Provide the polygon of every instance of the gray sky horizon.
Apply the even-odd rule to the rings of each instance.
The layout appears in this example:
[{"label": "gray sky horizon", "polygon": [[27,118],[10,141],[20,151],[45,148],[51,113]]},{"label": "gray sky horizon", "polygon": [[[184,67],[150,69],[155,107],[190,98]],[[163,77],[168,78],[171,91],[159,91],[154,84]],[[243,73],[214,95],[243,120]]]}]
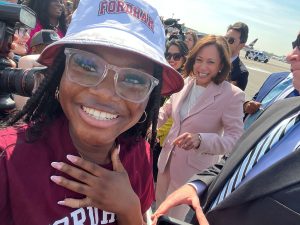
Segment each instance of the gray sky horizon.
[{"label": "gray sky horizon", "polygon": [[184,23],[186,26],[204,33],[220,35],[224,35],[229,25],[239,21],[246,23],[249,28],[249,35],[247,43],[248,44],[258,37],[258,40],[254,47],[255,49],[275,54],[279,56],[286,55],[292,50],[291,42],[294,41],[300,29],[300,2],[297,0],[254,0],[250,1],[232,0],[151,0],[146,0],[158,10],[159,15],[165,18],[172,18],[180,19],[179,23]]}]

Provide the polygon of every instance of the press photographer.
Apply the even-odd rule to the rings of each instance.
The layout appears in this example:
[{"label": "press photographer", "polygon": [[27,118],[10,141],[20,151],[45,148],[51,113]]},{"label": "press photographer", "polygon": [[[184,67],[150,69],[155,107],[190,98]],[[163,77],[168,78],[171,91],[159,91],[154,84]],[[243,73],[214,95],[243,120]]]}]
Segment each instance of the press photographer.
[{"label": "press photographer", "polygon": [[182,30],[182,26],[184,25],[178,23],[178,22],[180,19],[167,18],[169,19],[164,20],[163,22],[165,29],[166,36],[168,41],[171,41],[173,39],[178,39],[184,41],[184,34]]},{"label": "press photographer", "polygon": [[27,70],[15,69],[16,66],[13,60],[11,60],[10,54],[14,37],[15,30],[22,27],[29,28],[34,28],[36,24],[36,19],[35,14],[32,10],[25,6],[17,4],[2,2],[0,2],[0,119],[4,118],[9,114],[10,110],[14,109],[15,105],[14,101],[10,98],[12,93],[25,96],[31,96],[32,92],[39,83],[35,80],[35,74],[40,73],[40,69]]}]

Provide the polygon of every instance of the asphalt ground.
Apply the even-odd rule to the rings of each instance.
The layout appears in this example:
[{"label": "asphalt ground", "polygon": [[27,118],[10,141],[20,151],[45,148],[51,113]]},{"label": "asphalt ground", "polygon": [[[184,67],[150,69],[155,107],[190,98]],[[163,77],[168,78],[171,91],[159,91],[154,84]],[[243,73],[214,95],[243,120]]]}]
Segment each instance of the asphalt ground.
[{"label": "asphalt ground", "polygon": [[290,65],[284,62],[279,61],[274,59],[270,59],[269,63],[258,62],[251,59],[245,59],[245,52],[241,50],[240,54],[240,58],[247,68],[249,72],[248,83],[245,91],[246,95],[246,100],[248,100],[252,98],[259,89],[268,76],[272,73],[279,72],[283,72],[290,71]]}]

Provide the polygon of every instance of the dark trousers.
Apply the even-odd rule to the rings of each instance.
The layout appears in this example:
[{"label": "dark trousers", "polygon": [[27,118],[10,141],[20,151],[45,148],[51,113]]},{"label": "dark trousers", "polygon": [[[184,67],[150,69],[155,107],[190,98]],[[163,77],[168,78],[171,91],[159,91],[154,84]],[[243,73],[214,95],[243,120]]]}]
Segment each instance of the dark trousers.
[{"label": "dark trousers", "polygon": [[162,148],[161,147],[159,143],[157,143],[154,148],[153,153],[153,175],[155,183],[157,180],[157,174],[158,172],[157,163],[159,156],[160,153]]}]

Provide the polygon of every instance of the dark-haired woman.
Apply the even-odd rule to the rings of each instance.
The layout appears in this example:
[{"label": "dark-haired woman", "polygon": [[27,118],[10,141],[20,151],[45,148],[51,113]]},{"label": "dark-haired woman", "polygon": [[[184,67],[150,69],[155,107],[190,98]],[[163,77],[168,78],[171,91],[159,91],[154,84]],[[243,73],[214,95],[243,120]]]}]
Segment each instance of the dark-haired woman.
[{"label": "dark-haired woman", "polygon": [[[165,57],[169,64],[180,73],[182,73],[184,65],[188,53],[188,49],[185,43],[181,40],[177,39],[174,39],[169,42],[168,42],[166,46]],[[159,141],[155,147],[153,154],[153,166],[154,176],[155,182],[157,179],[157,161],[164,141],[171,127],[173,122],[171,116],[157,131],[157,137]],[[163,96],[161,100],[161,105],[162,105],[168,100],[170,96]]]},{"label": "dark-haired woman", "polygon": [[[223,37],[210,35],[205,37],[199,41],[197,43],[190,53],[184,68],[184,75],[186,76],[184,88],[178,93],[172,95],[168,102],[160,109],[159,115],[158,128],[171,116],[173,120],[173,124],[164,142],[163,147],[158,160],[158,175],[156,189],[156,197],[158,205],[172,192],[187,182],[190,177],[216,163],[221,155],[230,153],[234,145],[243,132],[243,104],[245,95],[243,91],[226,81],[226,78],[230,70],[230,64],[229,47],[227,42]],[[183,220],[189,208],[184,205],[173,208],[169,213],[170,216]]]},{"label": "dark-haired woman", "polygon": [[[186,45],[182,40],[174,39],[168,43],[166,47],[165,57],[169,64],[181,74],[183,71],[184,63],[186,62],[188,51],[188,49]],[[157,136],[159,140],[161,147],[172,125],[172,118],[170,117],[165,123],[165,124],[158,129]],[[165,101],[171,96],[164,96],[163,98],[163,102],[167,102]]]},{"label": "dark-haired woman", "polygon": [[30,37],[30,38],[27,43],[28,46],[30,46],[31,39],[34,35],[36,33],[43,29],[51,29],[55,31],[59,36],[61,38],[65,36],[67,28],[65,10],[63,0],[27,0],[29,1],[25,4],[29,7],[34,11],[36,12],[37,16],[37,23],[35,28],[31,30]]},{"label": "dark-haired woman", "polygon": [[[129,13],[111,13],[105,5],[107,1],[86,0],[81,0],[76,13],[73,18],[66,36],[45,49],[41,55],[39,62],[49,67],[48,72],[40,86],[24,107],[20,113],[11,118],[10,123],[15,126],[0,130],[0,224],[24,225],[59,224],[82,224],[139,225],[143,224],[143,216],[152,203],[154,196],[154,189],[150,151],[150,147],[145,138],[148,129],[151,125],[155,131],[161,93],[167,95],[180,90],[183,86],[183,79],[164,59],[164,30],[156,10],[142,0],[130,0],[141,11],[146,13],[150,23],[146,24],[142,19]],[[25,125],[15,124],[23,119],[27,121]],[[151,145],[155,139],[155,133],[153,132]],[[99,6],[102,10],[100,16]]]},{"label": "dark-haired woman", "polygon": [[182,73],[184,64],[186,61],[186,59],[188,52],[189,51],[187,46],[184,41],[178,39],[174,39],[167,43],[166,48],[165,57],[171,66],[175,69],[180,73]]}]

